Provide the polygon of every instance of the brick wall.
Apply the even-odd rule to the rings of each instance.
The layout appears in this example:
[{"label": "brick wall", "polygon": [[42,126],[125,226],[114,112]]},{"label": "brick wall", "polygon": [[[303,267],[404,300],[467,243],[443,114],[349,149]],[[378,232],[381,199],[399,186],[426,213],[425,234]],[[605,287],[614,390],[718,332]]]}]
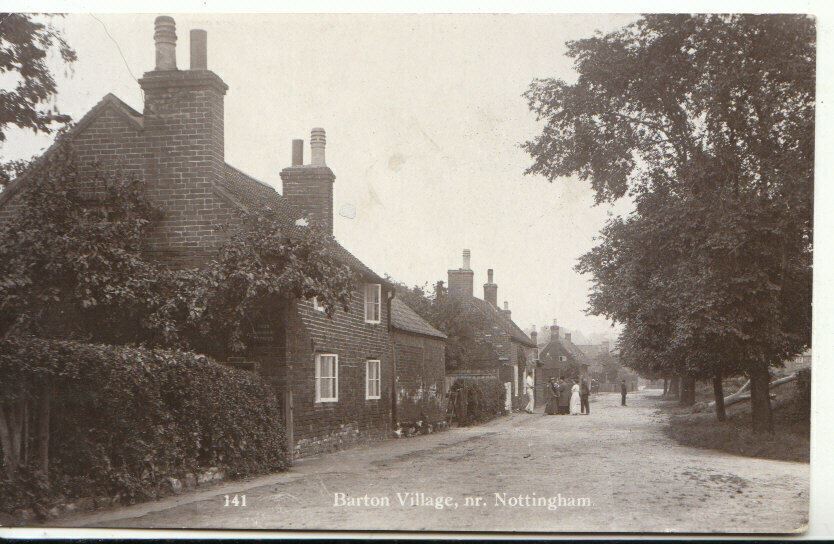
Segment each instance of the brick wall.
[{"label": "brick wall", "polygon": [[[308,301],[295,301],[291,303],[286,316],[286,376],[276,382],[283,392],[292,391],[294,428],[295,455],[300,457],[340,449],[362,442],[388,437],[392,431],[393,374],[387,293],[383,288],[381,324],[364,323],[363,295],[358,292],[353,293],[349,312],[338,311],[332,320],[317,310]],[[339,356],[338,402],[315,402],[315,355],[331,352]],[[380,399],[366,400],[366,361],[370,359],[380,360],[381,380]]]},{"label": "brick wall", "polygon": [[445,348],[443,340],[395,330],[392,334],[397,388],[396,421],[402,427],[410,427],[420,422],[433,425],[445,420],[446,393],[445,388]]}]

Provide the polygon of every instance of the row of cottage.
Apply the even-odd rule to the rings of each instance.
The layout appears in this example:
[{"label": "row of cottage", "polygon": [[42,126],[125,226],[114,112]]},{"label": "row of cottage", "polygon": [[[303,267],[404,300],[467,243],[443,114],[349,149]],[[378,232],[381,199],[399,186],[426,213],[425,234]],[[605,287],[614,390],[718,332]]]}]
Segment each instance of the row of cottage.
[{"label": "row of cottage", "polygon": [[[303,140],[292,141],[291,165],[280,172],[284,194],[224,162],[224,96],[229,87],[207,67],[207,34],[201,30],[190,31],[190,69],[177,69],[175,20],[161,15],[154,24],[156,67],[138,80],[144,95],[143,113],[137,111],[109,93],[74,126],[65,141],[71,141],[82,164],[93,163],[142,178],[147,195],[165,214],[146,242],[146,254],[173,267],[198,266],[208,260],[225,238],[218,226],[235,220],[240,212],[269,207],[291,228],[306,223],[333,234],[333,187],[335,176],[325,161],[325,130],[313,128],[310,140],[310,160],[305,164]],[[448,379],[445,372],[444,336],[395,296],[394,287],[337,243],[335,249],[341,260],[355,270],[364,283],[353,295],[350,310],[329,318],[314,300],[289,300],[255,331],[245,355],[225,362],[255,369],[271,384],[284,409],[291,450],[296,457],[339,448],[359,442],[389,436],[403,426],[435,424],[444,421]],[[482,300],[474,295],[469,251],[465,251],[461,268],[448,271],[448,292],[480,317],[482,337],[493,346],[496,357],[468,369],[459,369],[455,375],[492,375],[506,383],[508,403],[519,405],[527,373],[535,375],[538,350],[534,334],[528,335],[512,321],[510,310],[498,308],[497,289],[491,269]],[[19,194],[26,189],[26,177],[21,177],[0,194],[0,219],[15,212]],[[561,353],[561,346],[544,347],[542,373],[563,363],[571,353]],[[536,380],[539,400],[545,393],[543,376]]]}]

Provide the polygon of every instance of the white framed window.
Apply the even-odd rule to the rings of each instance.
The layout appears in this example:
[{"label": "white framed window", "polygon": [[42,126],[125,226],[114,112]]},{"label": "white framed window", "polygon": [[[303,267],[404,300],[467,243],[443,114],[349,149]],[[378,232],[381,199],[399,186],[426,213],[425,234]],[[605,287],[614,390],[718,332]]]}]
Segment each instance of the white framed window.
[{"label": "white framed window", "polygon": [[319,303],[318,297],[314,297],[311,299],[314,310],[321,312],[325,312],[325,307]]},{"label": "white framed window", "polygon": [[381,399],[381,362],[378,360],[366,360],[366,400]]},{"label": "white framed window", "polygon": [[381,284],[365,284],[364,289],[364,307],[365,323],[381,323]]},{"label": "white framed window", "polygon": [[338,355],[334,354],[317,354],[315,360],[315,380],[316,402],[338,402]]}]

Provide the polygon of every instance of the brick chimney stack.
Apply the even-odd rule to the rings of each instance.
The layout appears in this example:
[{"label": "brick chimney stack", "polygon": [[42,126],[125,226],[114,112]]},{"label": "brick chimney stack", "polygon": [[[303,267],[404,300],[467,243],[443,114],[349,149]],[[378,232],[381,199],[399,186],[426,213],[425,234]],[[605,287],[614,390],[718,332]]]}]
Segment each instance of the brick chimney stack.
[{"label": "brick chimney stack", "polygon": [[565,336],[566,343],[571,343],[571,333],[567,332],[566,331]]},{"label": "brick chimney stack", "polygon": [[326,164],[325,159],[326,134],[324,128],[312,128],[310,142],[311,154],[311,162],[308,166],[303,164],[303,140],[292,140],[292,157],[291,166],[282,170],[280,174],[283,184],[283,196],[314,226],[323,230],[328,234],[333,235],[333,183],[336,177]]},{"label": "brick chimney stack", "polygon": [[493,269],[488,269],[487,273],[488,277],[488,281],[483,285],[484,293],[484,300],[488,302],[494,306],[492,307],[498,308],[497,299],[497,291],[498,287],[493,281]]},{"label": "brick chimney stack", "polygon": [[538,334],[535,325],[533,325],[532,330],[531,334],[530,332],[530,337],[531,339],[534,344],[538,345]]},{"label": "brick chimney stack", "polygon": [[473,298],[473,285],[474,273],[471,269],[471,253],[469,249],[464,249],[462,256],[462,267],[456,270],[452,269],[448,270],[448,293],[450,297],[458,299]]},{"label": "brick chimney stack", "polygon": [[168,241],[162,236],[149,236],[149,250],[165,260],[169,255],[174,258],[186,248],[193,253],[213,250],[221,238],[216,229],[217,217],[213,202],[207,196],[214,191],[215,183],[225,175],[224,140],[224,96],[228,88],[221,78],[207,68],[206,31],[196,30],[191,33],[191,70],[178,70],[176,63],[176,27],[174,19],[168,16],[158,16],[155,21],[154,37],[155,51],[155,69],[145,73],[139,82],[144,95],[144,136],[149,155],[145,167],[148,197],[163,210],[164,215],[159,229],[169,232],[178,231],[184,233]]},{"label": "brick chimney stack", "polygon": [[556,323],[556,319],[554,319],[552,324],[550,328],[551,334],[551,341],[554,341],[559,339],[559,327]]}]

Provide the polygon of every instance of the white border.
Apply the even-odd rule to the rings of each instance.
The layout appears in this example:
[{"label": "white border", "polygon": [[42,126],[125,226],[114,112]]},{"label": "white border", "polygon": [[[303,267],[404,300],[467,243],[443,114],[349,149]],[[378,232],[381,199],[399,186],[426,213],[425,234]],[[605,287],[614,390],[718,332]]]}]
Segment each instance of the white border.
[{"label": "white border", "polygon": [[[810,524],[807,533],[792,539],[834,538],[834,463],[829,462],[834,446],[834,342],[829,341],[834,332],[834,242],[828,234],[834,233],[834,167],[834,156],[830,153],[834,120],[831,103],[834,98],[834,3],[829,0],[782,1],[764,0],[711,0],[670,2],[666,0],[633,0],[628,2],[608,0],[592,0],[580,4],[542,0],[481,0],[476,3],[463,0],[416,0],[399,2],[379,0],[350,1],[344,0],[286,0],[280,3],[263,0],[151,0],[116,3],[109,0],[4,0],[2,10],[9,11],[135,13],[236,12],[312,13],[317,12],[344,13],[577,13],[709,12],[788,13],[813,13],[818,22],[817,151],[815,198],[815,245],[813,385]],[[231,538],[245,539],[270,537],[301,538],[388,538],[392,533],[297,533],[226,531],[171,531],[98,529],[0,528],[0,538],[204,538],[208,539]],[[451,533],[456,539],[493,538],[512,540],[524,538],[570,538],[576,540],[605,538],[605,535],[574,536],[568,535],[534,535]],[[440,537],[439,532],[429,535],[393,533],[398,539]],[[625,540],[644,540],[669,538],[661,534],[654,536],[619,536]],[[733,540],[745,537],[718,536],[703,538],[710,540]],[[781,536],[770,539],[787,540],[792,538]]]}]

